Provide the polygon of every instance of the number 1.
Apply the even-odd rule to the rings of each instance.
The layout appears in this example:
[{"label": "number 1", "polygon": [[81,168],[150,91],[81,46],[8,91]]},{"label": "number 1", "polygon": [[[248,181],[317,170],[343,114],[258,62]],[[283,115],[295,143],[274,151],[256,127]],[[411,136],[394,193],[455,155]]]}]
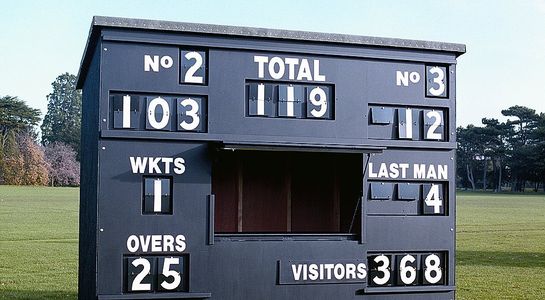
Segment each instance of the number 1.
[{"label": "number 1", "polygon": [[161,179],[155,179],[154,182],[154,212],[161,212],[162,208],[161,204],[162,196],[162,192]]}]

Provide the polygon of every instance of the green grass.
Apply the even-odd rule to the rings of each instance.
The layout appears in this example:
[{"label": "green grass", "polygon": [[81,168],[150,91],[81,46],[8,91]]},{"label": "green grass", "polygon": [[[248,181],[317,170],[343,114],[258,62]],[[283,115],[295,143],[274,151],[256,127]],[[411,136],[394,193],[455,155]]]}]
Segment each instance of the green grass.
[{"label": "green grass", "polygon": [[526,195],[475,193],[458,193],[457,212],[457,299],[545,299],[545,195],[541,194]]},{"label": "green grass", "polygon": [[0,186],[0,299],[75,299],[77,295],[78,204],[79,189],[75,188],[17,187],[9,186]]},{"label": "green grass", "polygon": [[[457,299],[545,299],[545,195],[530,195],[475,193],[458,193],[457,220]],[[77,295],[78,188],[57,188],[0,186],[0,299],[75,299]]]}]

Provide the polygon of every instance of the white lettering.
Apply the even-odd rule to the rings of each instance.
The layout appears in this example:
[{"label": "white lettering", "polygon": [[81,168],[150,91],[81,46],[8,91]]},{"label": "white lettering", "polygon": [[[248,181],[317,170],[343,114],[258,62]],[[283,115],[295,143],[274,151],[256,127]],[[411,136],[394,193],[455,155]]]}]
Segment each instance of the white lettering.
[{"label": "white lettering", "polygon": [[151,248],[151,252],[160,252],[162,249],[161,244],[162,236],[160,235],[152,235],[151,237],[152,243]]},{"label": "white lettering", "polygon": [[414,164],[413,169],[414,167],[413,174],[413,178],[416,179],[424,179],[426,175],[426,165],[424,164]]},{"label": "white lettering", "polygon": [[299,60],[296,58],[285,58],[285,62],[288,66],[288,73],[290,81],[295,79],[295,66],[299,64]]},{"label": "white lettering", "polygon": [[335,279],[340,280],[344,279],[345,273],[345,269],[343,264],[336,264],[334,270]]},{"label": "white lettering", "polygon": [[135,174],[139,173],[143,173],[145,172],[145,168],[147,164],[147,157],[130,157],[130,159],[132,171]]},{"label": "white lettering", "polygon": [[312,80],[312,76],[309,64],[307,60],[308,59],[302,59],[300,68],[297,76],[297,80],[303,80],[305,77],[306,79],[307,80]]},{"label": "white lettering", "polygon": [[409,84],[409,79],[412,84],[419,82],[421,77],[419,73],[414,71],[409,73],[410,72],[404,71],[396,71],[396,85],[399,86],[408,86]]},{"label": "white lettering", "polygon": [[[285,66],[284,63],[280,57],[274,57],[270,60],[269,64],[269,68],[268,66],[270,76],[274,79],[281,79],[284,75],[285,70]],[[278,67],[278,73],[276,70],[276,64]]]},{"label": "white lettering", "polygon": [[391,163],[390,166],[390,178],[398,178],[399,176],[398,164],[396,163]]},{"label": "white lettering", "polygon": [[154,72],[159,72],[159,57],[158,55],[154,55],[153,58],[149,55],[144,55],[144,71],[148,72],[151,70]]},{"label": "white lettering", "polygon": [[185,164],[185,160],[183,158],[179,157],[174,159],[174,170],[173,168],[174,173],[181,175],[182,174],[185,172],[186,168],[184,164]]},{"label": "white lettering", "polygon": [[264,66],[268,61],[268,57],[264,56],[254,56],[254,62],[258,63],[258,77],[260,78],[264,78]]},{"label": "white lettering", "polygon": [[438,179],[448,179],[448,165],[438,165]]},{"label": "white lettering", "polygon": [[131,235],[127,240],[127,248],[129,252],[133,253],[137,251],[139,247],[139,244],[138,237],[134,235]]},{"label": "white lettering", "polygon": [[318,277],[318,266],[315,264],[311,264],[309,267],[309,276],[308,276],[310,280],[316,280]]},{"label": "white lettering", "polygon": [[396,73],[396,85],[399,86],[403,85],[404,86],[408,86],[409,80],[408,72],[404,72],[398,71]]},{"label": "white lettering", "polygon": [[358,271],[357,275],[358,279],[362,279],[366,278],[367,274],[366,265],[363,263],[361,263],[357,265],[357,269]]},{"label": "white lettering", "polygon": [[296,265],[292,265],[292,271],[294,278],[295,281],[299,281],[301,276],[302,270],[302,265],[300,264]]},{"label": "white lettering", "polygon": [[173,59],[169,56],[164,56],[160,58],[160,63],[163,68],[168,68],[172,67],[173,63]]},{"label": "white lettering", "polygon": [[434,165],[429,165],[427,176],[427,179],[437,179],[437,178]]},{"label": "white lettering", "polygon": [[[170,174],[171,171],[177,174],[183,174],[185,171],[185,160],[180,157],[176,158],[166,157],[130,157],[131,170],[135,174],[142,174],[146,173],[146,169],[150,174]],[[172,164],[174,166],[171,168]]]},{"label": "white lettering", "polygon": [[409,168],[409,164],[407,163],[400,163],[399,166],[401,169],[401,173],[402,175],[400,176],[404,179],[407,178],[407,169]]},{"label": "white lettering", "polygon": [[377,178],[377,172],[376,174],[373,170],[373,163],[369,162],[368,165],[369,171],[369,175],[368,173],[369,178]]},{"label": "white lettering", "polygon": [[140,241],[140,245],[142,249],[143,252],[147,252],[149,247],[150,243],[151,236],[149,235],[144,236],[140,235],[139,237]]},{"label": "white lettering", "polygon": [[170,165],[173,161],[175,159],[168,157],[163,157],[162,159],[161,157],[161,162],[164,164],[165,168],[165,173],[168,174],[170,173]]},{"label": "white lettering", "polygon": [[346,267],[346,279],[356,279],[356,265],[354,264],[347,264]]},{"label": "white lettering", "polygon": [[171,235],[164,235],[163,238],[163,252],[173,252],[174,250],[174,237]]},{"label": "white lettering", "polygon": [[388,174],[387,164],[382,162],[379,170],[378,177],[387,178],[389,177]]},{"label": "white lettering", "polygon": [[314,80],[317,81],[325,81],[325,75],[318,74],[320,73],[320,69],[319,60],[314,60]]},{"label": "white lettering", "polygon": [[175,239],[176,243],[175,249],[179,252],[183,252],[186,248],[185,236],[183,235],[177,235]]},{"label": "white lettering", "polygon": [[306,80],[313,81],[311,80],[322,82],[326,81],[326,75],[320,73],[320,60],[312,60],[312,68],[307,59],[301,59],[289,57],[290,58],[283,58],[275,56],[269,59],[267,56],[254,56],[254,62],[258,64],[258,78],[265,78],[265,70],[267,70],[270,77],[274,79],[282,79],[286,77],[291,80]]},{"label": "white lettering", "polygon": [[127,250],[132,253],[138,252],[139,250],[144,253],[149,252],[182,252],[186,249],[185,236],[183,235],[178,235],[175,237],[172,235],[130,235],[127,239]]},{"label": "white lettering", "polygon": [[148,160],[148,168],[149,168],[148,172],[152,174],[155,173],[160,174],[162,173],[161,170],[158,165],[161,160],[161,158],[159,157],[155,158],[153,157],[149,157]]}]

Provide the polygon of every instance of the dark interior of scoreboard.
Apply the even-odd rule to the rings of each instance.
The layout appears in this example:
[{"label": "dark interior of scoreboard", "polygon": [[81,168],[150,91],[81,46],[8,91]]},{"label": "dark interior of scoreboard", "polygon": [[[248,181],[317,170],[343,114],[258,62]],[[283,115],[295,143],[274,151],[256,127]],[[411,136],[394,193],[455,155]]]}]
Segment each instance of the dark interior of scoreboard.
[{"label": "dark interior of scoreboard", "polygon": [[317,234],[356,234],[360,232],[361,215],[358,202],[362,194],[363,154],[345,153],[258,151],[219,151],[214,160],[212,172],[212,191],[215,196],[215,233],[243,234],[247,233],[306,234],[310,233]]}]

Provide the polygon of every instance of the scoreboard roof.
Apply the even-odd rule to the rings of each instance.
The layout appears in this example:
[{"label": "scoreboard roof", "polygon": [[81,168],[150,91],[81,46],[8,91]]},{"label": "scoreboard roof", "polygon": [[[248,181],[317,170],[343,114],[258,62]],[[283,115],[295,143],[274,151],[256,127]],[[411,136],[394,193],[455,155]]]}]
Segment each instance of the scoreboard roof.
[{"label": "scoreboard roof", "polygon": [[88,50],[93,49],[100,31],[103,28],[133,29],[172,32],[177,32],[231,36],[290,40],[296,41],[358,45],[367,46],[422,50],[428,50],[454,53],[456,57],[466,52],[466,46],[463,44],[430,41],[376,37],[342,34],[334,34],[317,32],[286,30],[233,26],[193,23],[139,19],[98,16],[94,16],[91,24],[91,28],[78,74],[77,87],[81,89],[86,73],[88,64],[92,54]]}]

